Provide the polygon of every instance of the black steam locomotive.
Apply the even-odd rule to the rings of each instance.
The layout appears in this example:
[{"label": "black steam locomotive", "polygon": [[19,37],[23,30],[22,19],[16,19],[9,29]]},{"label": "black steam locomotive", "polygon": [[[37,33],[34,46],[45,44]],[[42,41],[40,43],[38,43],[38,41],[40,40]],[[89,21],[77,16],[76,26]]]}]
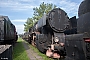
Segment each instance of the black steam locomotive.
[{"label": "black steam locomotive", "polygon": [[9,16],[0,16],[0,44],[11,44],[16,42],[18,38],[17,32],[16,31],[16,27],[13,25],[8,17]]},{"label": "black steam locomotive", "polygon": [[90,60],[90,25],[89,27],[90,23],[90,7],[87,6],[90,6],[90,0],[85,0],[80,4],[78,12],[79,19],[78,17],[77,21],[77,34],[70,35],[66,35],[65,46],[66,52],[68,57],[69,57],[71,58],[67,60]]},{"label": "black steam locomotive", "polygon": [[48,14],[44,14],[44,15],[39,21],[38,19],[38,23],[37,21],[34,26],[31,28],[29,30],[30,35],[27,36],[29,37],[28,41],[38,48],[42,53],[46,53],[47,56],[55,58],[61,58],[61,56],[64,56],[65,58],[65,60],[89,60],[90,58],[90,25],[89,27],[90,23],[90,16],[89,18],[90,14],[90,7],[89,9],[90,4],[90,0],[85,0],[80,4],[79,8],[78,13],[79,18],[76,19],[76,16],[75,16],[71,18],[68,17],[66,12],[59,8],[54,9],[49,12]]}]

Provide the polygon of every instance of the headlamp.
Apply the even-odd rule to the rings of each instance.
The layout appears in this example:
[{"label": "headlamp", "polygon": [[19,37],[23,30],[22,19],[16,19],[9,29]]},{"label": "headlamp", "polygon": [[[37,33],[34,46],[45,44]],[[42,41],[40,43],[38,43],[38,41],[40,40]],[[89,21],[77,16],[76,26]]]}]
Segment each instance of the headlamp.
[{"label": "headlamp", "polygon": [[59,38],[57,37],[56,36],[54,41],[56,42],[59,42]]}]

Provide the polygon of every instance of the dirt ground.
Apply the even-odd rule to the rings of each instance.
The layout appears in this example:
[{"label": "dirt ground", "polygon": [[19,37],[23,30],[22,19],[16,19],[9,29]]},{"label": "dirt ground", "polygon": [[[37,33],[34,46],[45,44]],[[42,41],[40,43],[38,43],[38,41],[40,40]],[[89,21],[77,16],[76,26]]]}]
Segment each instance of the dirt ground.
[{"label": "dirt ground", "polygon": [[31,59],[29,60],[43,60],[43,58],[37,54],[37,53],[32,50],[33,49],[29,47],[27,43],[28,42],[22,42],[24,47],[25,48],[29,58]]}]

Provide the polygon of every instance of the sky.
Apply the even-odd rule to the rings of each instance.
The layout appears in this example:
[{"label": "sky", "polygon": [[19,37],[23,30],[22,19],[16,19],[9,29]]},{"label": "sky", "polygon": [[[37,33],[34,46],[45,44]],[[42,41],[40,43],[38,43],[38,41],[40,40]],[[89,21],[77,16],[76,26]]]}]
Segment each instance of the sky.
[{"label": "sky", "polygon": [[33,11],[34,13],[33,8],[35,7],[39,7],[39,6],[42,2],[47,3],[51,3],[57,6],[57,8],[61,8],[62,9],[66,12],[69,17],[71,17],[76,16],[78,19],[78,10],[80,3],[84,0],[0,0],[0,15],[7,16],[8,16],[12,23],[16,26],[16,31],[17,29],[18,34],[20,34],[24,33],[24,25],[27,20],[27,18],[29,18],[33,17]]}]

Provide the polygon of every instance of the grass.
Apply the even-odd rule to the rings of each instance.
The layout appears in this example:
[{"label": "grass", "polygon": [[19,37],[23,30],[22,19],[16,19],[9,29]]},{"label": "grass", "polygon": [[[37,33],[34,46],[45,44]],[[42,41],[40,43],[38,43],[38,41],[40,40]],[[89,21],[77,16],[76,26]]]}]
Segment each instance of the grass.
[{"label": "grass", "polygon": [[[13,49],[13,60],[29,60],[29,57],[28,57],[25,49],[22,43],[23,42],[25,42],[25,41],[20,38],[19,38],[16,44]],[[29,47],[33,49],[36,53],[39,53],[37,54],[43,58],[43,60],[55,60],[50,58],[49,58],[44,54],[40,52],[39,51],[38,49],[26,42],[28,45]]]},{"label": "grass", "polygon": [[54,60],[48,57],[44,54],[42,53],[36,48],[30,44],[28,42],[29,47],[31,47],[37,54],[38,52],[39,57],[40,56],[45,60]]},{"label": "grass", "polygon": [[24,41],[20,38],[19,38],[16,44],[13,49],[13,60],[29,60],[29,57],[28,57],[24,47],[22,44],[22,41]]}]

